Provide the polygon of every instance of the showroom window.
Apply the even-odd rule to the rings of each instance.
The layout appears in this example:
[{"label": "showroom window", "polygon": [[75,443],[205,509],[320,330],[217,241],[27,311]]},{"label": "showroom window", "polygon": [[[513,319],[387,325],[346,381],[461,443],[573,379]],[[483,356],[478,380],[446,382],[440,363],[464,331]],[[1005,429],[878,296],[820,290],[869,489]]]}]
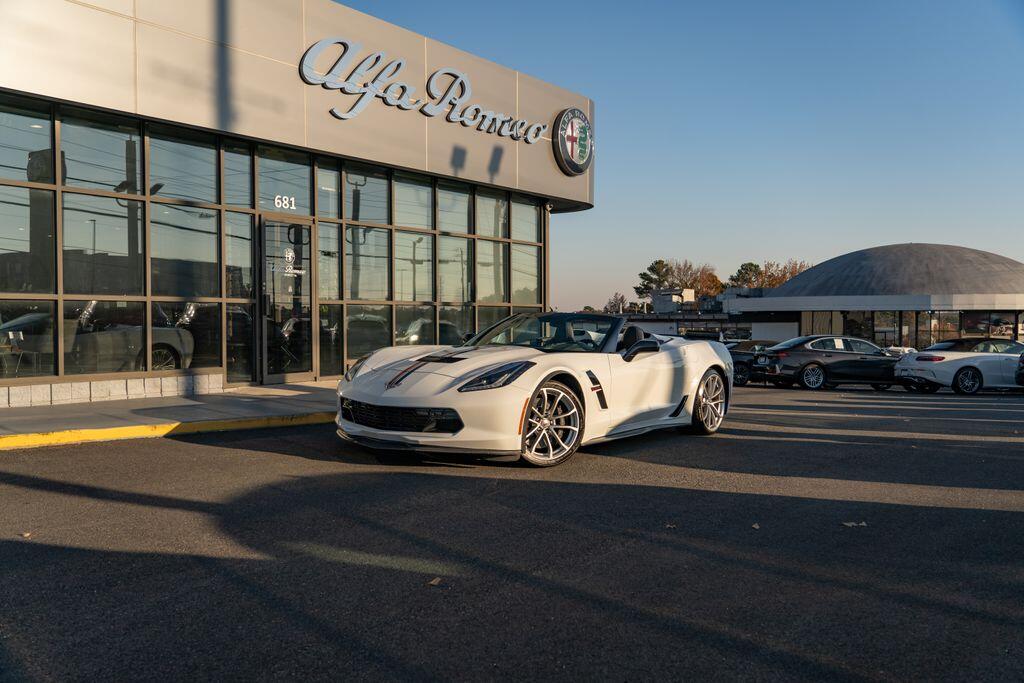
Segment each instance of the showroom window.
[{"label": "showroom window", "polygon": [[145,369],[144,327],[145,323],[145,306],[144,302],[130,301],[69,300],[64,303],[63,319],[64,371],[66,375],[72,375],[131,372]]},{"label": "showroom window", "polygon": [[471,190],[469,185],[439,181],[437,189],[438,217],[438,230],[462,233],[469,233],[472,214]]},{"label": "showroom window", "polygon": [[502,320],[510,315],[510,311],[508,307],[482,306],[478,308],[478,323],[477,327],[478,331],[482,331]]},{"label": "showroom window", "polygon": [[395,242],[394,269],[395,300],[404,301],[427,301],[433,299],[433,236],[425,234],[396,231],[394,235]]},{"label": "showroom window", "polygon": [[106,295],[140,295],[144,293],[144,229],[142,202],[113,198],[63,193],[63,287],[65,292]]},{"label": "showroom window", "polygon": [[517,244],[511,244],[511,288],[513,304],[540,304],[540,250],[536,247]]},{"label": "showroom window", "polygon": [[346,332],[349,358],[356,359],[373,351],[391,344],[391,306],[349,305],[347,309]]},{"label": "showroom window", "polygon": [[0,378],[17,378],[55,375],[54,303],[50,301],[26,300],[0,300]]},{"label": "showroom window", "polygon": [[349,227],[346,234],[345,278],[346,282],[345,292],[348,299],[376,300],[387,300],[389,296],[390,259],[389,248],[389,231],[385,229]]},{"label": "showroom window", "polygon": [[47,183],[53,183],[52,125],[47,108],[13,98],[4,96],[0,100],[0,177],[14,180]]},{"label": "showroom window", "polygon": [[875,344],[883,348],[891,346],[896,346],[898,343],[898,319],[899,313],[894,311],[876,311],[873,315],[873,340]]},{"label": "showroom window", "polygon": [[444,302],[468,302],[472,300],[473,264],[474,264],[473,251],[474,240],[445,236],[440,236],[439,241],[438,266],[439,274],[439,299]]},{"label": "showroom window", "polygon": [[204,136],[186,136],[159,129],[150,135],[150,192],[152,196],[212,204],[217,202],[218,195],[217,168],[217,148],[212,139]]},{"label": "showroom window", "polygon": [[221,347],[220,303],[180,302],[154,302],[152,306],[151,369],[155,371],[188,368],[220,367]]},{"label": "showroom window", "polygon": [[429,179],[402,173],[396,173],[394,180],[394,224],[399,226],[431,229],[433,225],[433,202],[432,183]]},{"label": "showroom window", "polygon": [[389,201],[389,186],[388,175],[385,170],[355,165],[345,165],[345,215],[348,220],[384,224],[389,223],[388,211]]},{"label": "showroom window", "polygon": [[460,306],[440,306],[439,335],[438,343],[442,345],[460,345],[466,336],[475,332],[474,317],[474,311],[472,305],[464,305]]},{"label": "showroom window", "polygon": [[339,304],[326,305],[322,303],[319,308],[320,325],[319,329],[320,357],[320,375],[342,375],[345,371],[345,357],[343,340],[344,330],[343,306]]},{"label": "showroom window", "polygon": [[318,230],[318,295],[320,299],[336,300],[341,299],[342,284],[341,279],[341,244],[339,236],[342,229],[340,225],[328,223],[320,223]]},{"label": "showroom window", "polygon": [[506,193],[482,189],[478,189],[476,193],[476,234],[488,237],[508,237],[508,202]]},{"label": "showroom window", "polygon": [[228,303],[226,307],[226,378],[228,382],[238,383],[249,382],[256,379],[254,349],[255,344],[254,311],[254,306],[250,304]]},{"label": "showroom window", "polygon": [[476,267],[477,281],[477,301],[484,303],[499,303],[508,301],[506,282],[506,266],[508,258],[508,251],[507,244],[482,240],[478,240],[476,245],[477,253]]},{"label": "showroom window", "polygon": [[4,186],[0,186],[0,291],[8,293],[53,293],[55,284],[55,252],[54,193],[50,191]]},{"label": "showroom window", "polygon": [[152,206],[151,229],[151,255],[152,291],[155,296],[214,297],[219,295],[218,240],[218,212],[202,209],[161,204]]},{"label": "showroom window", "polygon": [[251,298],[255,297],[253,220],[252,215],[228,212],[224,214],[226,235],[225,242],[226,296],[236,298]]},{"label": "showroom window", "polygon": [[435,314],[434,306],[400,306],[395,306],[395,345],[413,345],[434,344]]},{"label": "showroom window", "polygon": [[514,195],[511,204],[511,239],[516,240],[534,242],[540,242],[541,218],[540,206],[535,201]]},{"label": "showroom window", "polygon": [[64,184],[69,186],[90,188],[121,193],[142,194],[143,176],[142,143],[138,124],[82,112],[64,112],[61,123],[61,145]]},{"label": "showroom window", "polygon": [[317,215],[322,218],[341,219],[341,173],[337,163],[327,159],[317,159]]},{"label": "showroom window", "polygon": [[260,147],[258,157],[259,206],[262,211],[307,215],[311,214],[310,184],[311,170],[308,155],[278,148]]},{"label": "showroom window", "polygon": [[223,171],[224,181],[224,204],[246,207],[251,207],[253,199],[252,182],[252,158],[248,143],[228,140],[224,142],[223,149],[224,167]]}]

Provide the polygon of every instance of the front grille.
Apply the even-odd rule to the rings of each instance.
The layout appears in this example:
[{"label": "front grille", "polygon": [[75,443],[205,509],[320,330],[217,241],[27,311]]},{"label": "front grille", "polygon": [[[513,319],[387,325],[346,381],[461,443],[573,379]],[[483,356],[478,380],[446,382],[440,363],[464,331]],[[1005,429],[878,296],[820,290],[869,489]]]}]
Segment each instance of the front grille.
[{"label": "front grille", "polygon": [[420,408],[379,406],[349,399],[343,399],[341,409],[342,419],[360,425],[384,431],[444,433],[455,433],[462,429],[463,424],[457,412],[447,408]]}]

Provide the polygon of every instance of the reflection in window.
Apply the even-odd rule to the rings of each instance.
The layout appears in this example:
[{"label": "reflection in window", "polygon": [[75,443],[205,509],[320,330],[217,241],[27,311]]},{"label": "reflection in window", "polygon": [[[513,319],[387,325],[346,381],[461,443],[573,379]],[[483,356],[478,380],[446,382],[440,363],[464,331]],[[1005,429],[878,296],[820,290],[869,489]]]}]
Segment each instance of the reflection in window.
[{"label": "reflection in window", "polygon": [[915,311],[904,311],[900,313],[900,332],[898,345],[911,348],[919,348],[917,345]]},{"label": "reflection in window", "polygon": [[0,301],[0,378],[31,377],[55,374],[54,319],[54,303],[46,301]]},{"label": "reflection in window", "polygon": [[471,283],[472,283],[473,241],[456,237],[440,236],[439,241],[438,263],[439,275],[439,300],[445,302],[467,302],[472,300]]},{"label": "reflection in window", "polygon": [[40,292],[53,293],[54,287],[55,251],[53,193],[49,191],[0,186],[0,292]]},{"label": "reflection in window", "polygon": [[510,315],[508,307],[486,307],[482,306],[478,308],[478,330],[482,331],[506,318]]},{"label": "reflection in window", "polygon": [[897,345],[897,340],[898,312],[892,311],[876,311],[874,314],[874,335],[873,340],[875,344],[883,348]]},{"label": "reflection in window", "polygon": [[261,147],[259,151],[259,163],[258,180],[260,201],[258,206],[265,211],[302,214],[307,215],[311,213],[310,194],[310,184],[311,172],[308,154],[275,148]]},{"label": "reflection in window", "polygon": [[540,303],[540,248],[514,244],[511,247],[511,276],[512,304],[535,304]]},{"label": "reflection in window", "polygon": [[480,240],[477,243],[477,264],[476,268],[477,280],[477,301],[484,303],[496,303],[507,302],[508,298],[505,284],[506,280],[507,248],[505,244]]},{"label": "reflection in window", "polygon": [[64,171],[64,181],[66,185],[92,188],[123,193],[140,194],[143,186],[142,144],[137,123],[121,122],[97,115],[82,112],[73,114],[65,114],[61,121],[61,147]]},{"label": "reflection in window", "polygon": [[208,203],[216,203],[218,195],[216,144],[204,138],[180,138],[154,132],[150,137],[150,191],[152,195]]},{"label": "reflection in window", "polygon": [[917,313],[917,348],[922,349],[941,341],[958,337],[960,328],[960,313],[956,311],[949,311],[927,312],[922,311]]},{"label": "reflection in window", "polygon": [[469,232],[471,216],[471,201],[470,186],[461,184],[439,181],[437,191],[438,213],[438,230],[465,233]]},{"label": "reflection in window", "polygon": [[252,298],[254,293],[253,249],[254,245],[253,234],[253,218],[248,214],[226,212],[226,232],[225,257],[227,296],[239,298]]},{"label": "reflection in window", "polygon": [[346,298],[351,299],[378,300],[387,300],[389,295],[389,232],[384,229],[349,227],[346,236],[346,253],[345,262]]},{"label": "reflection in window", "polygon": [[845,336],[869,339],[873,336],[872,314],[868,311],[852,311],[844,313],[844,324],[843,333]]},{"label": "reflection in window", "polygon": [[226,337],[227,354],[226,363],[226,371],[227,381],[236,383],[253,381],[255,377],[254,350],[255,344],[253,322],[253,306],[249,304],[227,304]]},{"label": "reflection in window", "polygon": [[386,171],[357,165],[345,165],[345,213],[346,219],[384,224],[388,224],[388,199],[389,185]]},{"label": "reflection in window", "polygon": [[51,126],[48,114],[19,104],[14,98],[3,98],[0,102],[0,177],[22,181],[43,182],[53,182],[53,157],[51,145]]},{"label": "reflection in window", "polygon": [[241,142],[228,140],[224,144],[224,203],[237,206],[252,207],[252,159],[248,144]]},{"label": "reflection in window", "polygon": [[143,215],[141,202],[63,193],[63,276],[65,292],[99,294],[136,295],[144,294]]},{"label": "reflection in window", "polygon": [[434,306],[397,306],[395,312],[395,345],[427,345],[434,344],[434,320],[435,310]]},{"label": "reflection in window", "polygon": [[318,226],[318,296],[322,299],[341,299],[341,247],[339,237],[341,226],[321,222]]},{"label": "reflection in window", "polygon": [[535,242],[540,242],[540,207],[537,202],[523,197],[513,197],[511,204],[511,239]]},{"label": "reflection in window", "polygon": [[394,225],[431,229],[433,225],[433,213],[432,184],[429,179],[402,173],[396,173],[394,180],[394,192],[395,212]]},{"label": "reflection in window", "polygon": [[1012,338],[1014,334],[1015,314],[1011,311],[964,311],[962,317],[962,325],[961,336],[978,336]]},{"label": "reflection in window", "polygon": [[404,301],[427,301],[433,299],[433,237],[429,235],[396,231],[394,237],[395,241],[394,286],[395,290],[394,299]]},{"label": "reflection in window", "polygon": [[345,363],[343,343],[343,306],[339,304],[328,305],[322,303],[319,308],[320,312],[320,376],[344,374],[345,369]]},{"label": "reflection in window", "polygon": [[476,193],[476,233],[483,236],[494,237],[508,237],[508,203],[505,193],[490,190],[478,189]]},{"label": "reflection in window", "polygon": [[218,216],[216,212],[203,209],[153,204],[151,222],[151,265],[153,294],[161,296],[219,296],[218,254]]},{"label": "reflection in window", "polygon": [[152,307],[152,362],[151,369],[155,371],[194,368],[220,367],[221,362],[221,343],[220,303],[178,302],[153,302]]},{"label": "reflection in window", "polygon": [[313,368],[312,350],[314,330],[312,326],[312,314],[311,265],[313,248],[310,242],[311,227],[305,225],[266,220],[263,226],[265,251],[262,267],[263,276],[262,293],[269,305],[264,320],[266,339],[266,368],[269,375],[308,372]]},{"label": "reflection in window", "polygon": [[333,162],[322,158],[318,161],[317,176],[317,212],[320,217],[336,219],[341,219],[341,173]]},{"label": "reflection in window", "polygon": [[353,360],[380,348],[391,345],[391,308],[386,306],[350,305],[347,307],[346,332],[348,340],[348,357]]},{"label": "reflection in window", "polygon": [[[143,342],[144,302],[108,301],[94,301],[66,301],[64,305],[63,322],[64,366],[67,375],[139,371],[145,368],[145,355]],[[184,354],[184,349],[180,347],[179,352]]]},{"label": "reflection in window", "polygon": [[469,305],[461,306],[441,306],[439,314],[439,345],[460,345],[466,335],[475,332],[473,307]]}]

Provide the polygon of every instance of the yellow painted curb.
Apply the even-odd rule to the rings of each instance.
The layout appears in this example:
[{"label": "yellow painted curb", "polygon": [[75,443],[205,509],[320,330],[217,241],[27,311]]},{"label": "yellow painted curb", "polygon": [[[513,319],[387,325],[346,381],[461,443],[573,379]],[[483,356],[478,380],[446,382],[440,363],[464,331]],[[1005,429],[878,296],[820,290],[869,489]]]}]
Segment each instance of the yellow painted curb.
[{"label": "yellow painted curb", "polygon": [[317,412],[309,414],[236,418],[190,422],[170,422],[158,424],[137,425],[90,429],[79,429],[40,433],[0,435],[0,451],[7,450],[80,443],[142,438],[155,438],[176,435],[223,431],[280,427],[331,423],[335,417],[335,412]]}]

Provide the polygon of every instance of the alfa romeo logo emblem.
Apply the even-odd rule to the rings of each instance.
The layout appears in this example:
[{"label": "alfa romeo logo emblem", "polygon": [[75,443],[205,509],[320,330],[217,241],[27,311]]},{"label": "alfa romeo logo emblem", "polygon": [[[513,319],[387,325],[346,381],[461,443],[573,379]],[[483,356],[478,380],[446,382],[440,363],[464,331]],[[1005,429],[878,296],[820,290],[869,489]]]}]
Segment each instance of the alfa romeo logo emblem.
[{"label": "alfa romeo logo emblem", "polygon": [[560,168],[568,175],[573,176],[585,173],[591,165],[594,154],[594,143],[592,126],[586,114],[578,108],[570,108],[561,112],[556,118],[552,137],[555,156]]},{"label": "alfa romeo logo emblem", "polygon": [[284,253],[284,259],[286,263],[290,265],[294,264],[296,256],[294,250],[291,248],[285,248]]}]

